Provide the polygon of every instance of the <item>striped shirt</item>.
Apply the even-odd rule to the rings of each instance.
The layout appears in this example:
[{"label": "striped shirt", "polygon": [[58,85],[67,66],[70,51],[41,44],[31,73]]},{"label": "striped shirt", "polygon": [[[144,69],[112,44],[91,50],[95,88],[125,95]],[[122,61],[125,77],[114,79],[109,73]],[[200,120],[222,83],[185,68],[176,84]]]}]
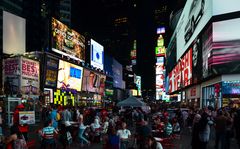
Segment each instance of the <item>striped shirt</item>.
[{"label": "striped shirt", "polygon": [[53,139],[54,138],[54,134],[55,128],[51,126],[49,126],[44,128],[43,128],[42,132],[43,134],[43,138],[48,139]]}]

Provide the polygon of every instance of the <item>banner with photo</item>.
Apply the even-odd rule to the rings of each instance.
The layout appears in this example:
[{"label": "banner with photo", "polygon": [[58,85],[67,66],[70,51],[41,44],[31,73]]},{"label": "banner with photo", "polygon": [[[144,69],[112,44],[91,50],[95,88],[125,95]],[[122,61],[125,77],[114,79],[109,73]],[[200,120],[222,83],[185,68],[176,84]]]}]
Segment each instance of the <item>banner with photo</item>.
[{"label": "banner with photo", "polygon": [[46,67],[45,82],[45,86],[47,87],[51,87],[55,88],[57,85],[57,79],[58,75],[57,77],[58,71],[58,62],[59,64],[58,60],[50,57],[47,57]]},{"label": "banner with photo", "polygon": [[94,72],[87,69],[84,69],[83,77],[82,88],[83,91],[98,93],[99,92],[100,82],[100,75]]},{"label": "banner with photo", "polygon": [[85,37],[80,34],[77,32],[71,29],[67,26],[54,18],[52,18],[52,50],[57,53],[64,55],[76,60],[85,61]]},{"label": "banner with photo", "polygon": [[37,61],[32,60],[28,59],[22,57],[21,60],[21,92],[24,96],[25,97],[29,97],[31,98],[35,96],[37,97],[39,94],[40,79],[39,78],[39,62]]}]

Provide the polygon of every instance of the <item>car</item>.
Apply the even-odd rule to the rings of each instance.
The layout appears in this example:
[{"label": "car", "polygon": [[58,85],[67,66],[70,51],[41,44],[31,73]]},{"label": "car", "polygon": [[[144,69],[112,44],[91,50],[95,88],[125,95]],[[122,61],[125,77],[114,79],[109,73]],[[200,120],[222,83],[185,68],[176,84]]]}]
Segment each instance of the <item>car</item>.
[{"label": "car", "polygon": [[190,39],[194,32],[197,25],[201,19],[201,16],[202,18],[204,12],[205,0],[193,0],[191,5],[190,8],[188,17],[188,21],[185,27],[185,36],[184,34],[185,42],[187,43],[189,39]]}]

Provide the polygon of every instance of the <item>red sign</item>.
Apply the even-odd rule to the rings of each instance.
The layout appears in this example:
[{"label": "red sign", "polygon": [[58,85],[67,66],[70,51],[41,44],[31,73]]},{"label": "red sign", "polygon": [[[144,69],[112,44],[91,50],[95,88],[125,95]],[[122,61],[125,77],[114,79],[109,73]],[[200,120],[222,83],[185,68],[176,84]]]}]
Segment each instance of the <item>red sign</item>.
[{"label": "red sign", "polygon": [[174,68],[169,74],[169,91],[170,93],[180,89],[184,87],[189,86],[192,82],[192,48],[189,49],[189,50],[184,56],[177,64]]}]

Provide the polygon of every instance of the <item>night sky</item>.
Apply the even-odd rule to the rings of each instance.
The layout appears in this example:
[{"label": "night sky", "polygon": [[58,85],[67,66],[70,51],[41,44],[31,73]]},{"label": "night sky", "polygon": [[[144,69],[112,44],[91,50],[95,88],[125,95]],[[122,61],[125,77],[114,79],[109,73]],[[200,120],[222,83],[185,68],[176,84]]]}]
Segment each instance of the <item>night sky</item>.
[{"label": "night sky", "polygon": [[[155,71],[154,66],[155,64],[154,49],[156,45],[156,26],[154,23],[154,9],[156,6],[155,0],[138,0],[136,9],[133,15],[133,7],[129,7],[130,4],[124,4],[130,0],[125,1],[123,0],[88,0],[86,1],[72,0],[72,28],[76,30],[82,34],[88,34],[101,44],[103,40],[108,38],[112,36],[112,27],[112,21],[115,15],[122,15],[120,14],[131,16],[133,17],[133,23],[136,29],[137,47],[138,52],[137,53],[137,75],[142,75],[142,89],[155,89]],[[127,49],[121,49],[124,51],[114,51],[111,47],[106,49],[106,53],[113,53],[116,59],[123,63],[124,63],[128,53]],[[177,0],[168,0],[169,8],[174,9]],[[125,53],[122,56],[116,52]],[[116,7],[116,5],[120,5],[120,7]]]}]

